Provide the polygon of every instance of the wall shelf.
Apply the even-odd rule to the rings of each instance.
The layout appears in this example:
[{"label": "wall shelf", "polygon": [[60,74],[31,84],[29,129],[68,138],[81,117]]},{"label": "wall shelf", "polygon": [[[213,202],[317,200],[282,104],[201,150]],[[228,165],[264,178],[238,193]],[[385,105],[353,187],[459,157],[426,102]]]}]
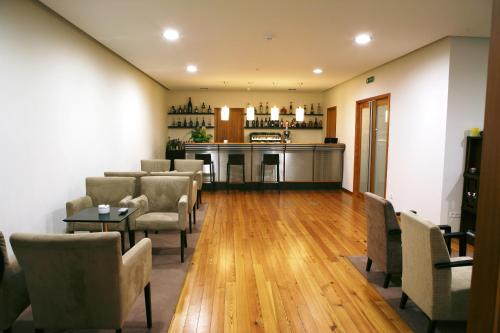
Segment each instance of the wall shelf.
[{"label": "wall shelf", "polygon": [[[254,129],[271,130],[277,130],[281,129],[283,130],[286,128],[284,127],[249,127],[245,126],[244,129],[251,129],[256,130]],[[289,131],[298,130],[321,130],[324,128],[322,127],[313,127],[297,128],[289,127],[288,129]]]},{"label": "wall shelf", "polygon": [[[198,128],[195,126],[190,126],[184,127],[185,126],[178,127],[180,126],[175,126],[169,125],[168,128],[175,129],[191,129]],[[204,126],[207,129],[212,129],[216,127],[213,126]],[[198,126],[198,127],[202,127],[203,126]]]},{"label": "wall shelf", "polygon": [[[256,111],[255,116],[269,116],[272,114],[268,113],[257,113]],[[325,114],[304,114],[304,116],[316,116],[321,117]],[[278,116],[296,116],[296,114],[292,114],[289,113],[285,114],[281,114]],[[246,116],[246,113],[245,114]]]},{"label": "wall shelf", "polygon": [[168,112],[168,115],[176,115],[180,116],[187,115],[194,115],[203,116],[207,115],[208,116],[212,116],[216,114],[214,112],[208,113],[196,113],[192,112],[188,113],[176,113]]}]

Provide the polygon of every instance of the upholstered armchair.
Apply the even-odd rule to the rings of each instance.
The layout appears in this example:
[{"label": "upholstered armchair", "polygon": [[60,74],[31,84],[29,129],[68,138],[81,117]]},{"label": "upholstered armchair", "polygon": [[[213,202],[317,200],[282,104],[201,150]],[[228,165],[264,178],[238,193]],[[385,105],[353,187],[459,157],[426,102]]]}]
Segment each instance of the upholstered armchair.
[{"label": "upholstered armchair", "polygon": [[100,233],[69,235],[13,234],[10,239],[14,251],[24,272],[32,306],[34,324],[36,331],[41,333],[46,329],[54,330],[75,329],[113,329],[120,332],[128,312],[144,289],[146,305],[147,327],[152,327],[150,292],[150,279],[152,267],[152,255],[151,240],[143,239],[122,256],[120,248],[120,236],[118,232]]},{"label": "upholstered armchair", "polygon": [[170,166],[171,162],[170,160],[162,159],[153,159],[149,160],[141,160],[141,171],[144,171],[148,173],[153,172],[163,172],[170,171]]},{"label": "upholstered armchair", "polygon": [[188,177],[160,176],[147,176],[141,178],[141,187],[142,195],[127,202],[128,207],[138,208],[129,218],[129,225],[132,232],[139,231],[143,231],[148,238],[148,231],[176,230],[180,231],[180,240],[181,262],[184,262],[184,249],[187,245],[186,227],[188,223],[189,205],[189,201],[188,197],[190,181]]},{"label": "upholstered armchair", "polygon": [[3,235],[0,231],[0,329],[5,333],[10,333],[12,330],[12,325],[22,312],[29,306],[30,302],[28,292],[25,281],[24,274],[15,257],[8,255],[5,240]]},{"label": "upholstered armchair", "polygon": [[176,171],[182,171],[194,172],[198,190],[197,193],[197,203],[201,203],[202,196],[203,178],[203,160],[187,159],[174,159],[174,167]]},{"label": "upholstered armchair", "polygon": [[372,261],[385,272],[384,288],[388,288],[392,274],[400,274],[402,269],[401,238],[401,231],[397,221],[396,214],[391,203],[383,198],[370,192],[365,192],[364,194],[367,219],[367,254],[368,258],[366,270],[370,272]]},{"label": "upholstered armchair", "polygon": [[188,197],[189,217],[189,232],[192,233],[192,223],[196,224],[196,211],[197,189],[197,182],[194,178],[194,172],[182,172],[172,171],[170,172],[151,172],[150,175],[153,176],[169,176],[180,177],[178,176],[188,177],[190,182]]},{"label": "upholstered armchair", "polygon": [[141,191],[140,190],[140,178],[147,175],[147,172],[143,171],[124,171],[120,172],[110,171],[106,171],[108,172],[104,172],[104,176],[107,177],[134,177],[136,180],[135,185],[134,198],[140,195]]},{"label": "upholstered armchair", "polygon": [[[67,217],[71,216],[83,209],[97,206],[101,204],[108,204],[115,207],[125,207],[128,200],[132,199],[136,187],[135,182],[135,178],[131,177],[88,177],[86,180],[86,196],[70,201],[66,203],[66,211]],[[72,233],[76,231],[102,231],[102,225],[99,223],[86,223],[76,222],[74,223],[67,223],[67,232]],[[119,231],[122,236],[122,250],[124,247],[124,233],[127,229],[125,221],[118,224],[113,223],[108,225],[108,230]]]},{"label": "upholstered armchair", "polygon": [[472,259],[468,257],[460,257],[450,258],[444,235],[438,226],[421,218],[412,212],[401,213],[403,270],[402,277],[402,295],[400,307],[404,308],[409,297],[430,319],[428,332],[433,332],[437,321],[463,321],[467,320],[472,268]]}]

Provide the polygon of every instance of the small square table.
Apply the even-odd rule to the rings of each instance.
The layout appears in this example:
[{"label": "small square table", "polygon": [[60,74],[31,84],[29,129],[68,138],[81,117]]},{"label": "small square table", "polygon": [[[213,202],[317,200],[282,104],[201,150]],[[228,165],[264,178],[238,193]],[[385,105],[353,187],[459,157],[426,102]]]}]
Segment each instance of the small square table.
[{"label": "small square table", "polygon": [[118,212],[119,207],[110,207],[110,213],[106,214],[98,214],[98,207],[89,207],[81,210],[75,214],[62,220],[65,222],[94,223],[102,223],[102,231],[104,232],[108,231],[108,223],[119,223],[125,220],[128,222],[128,218],[137,208],[128,208],[128,211],[124,214],[120,215]]}]

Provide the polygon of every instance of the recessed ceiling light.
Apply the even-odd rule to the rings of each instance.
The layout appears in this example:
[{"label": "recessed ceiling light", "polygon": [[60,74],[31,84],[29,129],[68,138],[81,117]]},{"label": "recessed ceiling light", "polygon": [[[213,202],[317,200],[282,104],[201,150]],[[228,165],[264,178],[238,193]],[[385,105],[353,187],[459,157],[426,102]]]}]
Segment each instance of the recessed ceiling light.
[{"label": "recessed ceiling light", "polygon": [[314,74],[320,74],[324,71],[320,68],[315,68],[313,71]]},{"label": "recessed ceiling light", "polygon": [[360,33],[362,34],[358,34],[355,38],[355,42],[359,45],[365,45],[371,42],[372,41],[372,37],[370,34],[366,33]]},{"label": "recessed ceiling light", "polygon": [[198,69],[196,65],[188,65],[186,68],[186,70],[190,73],[194,73],[198,71]]},{"label": "recessed ceiling light", "polygon": [[164,30],[163,35],[164,38],[169,41],[176,41],[179,37],[179,33],[177,30],[170,28],[168,28]]}]

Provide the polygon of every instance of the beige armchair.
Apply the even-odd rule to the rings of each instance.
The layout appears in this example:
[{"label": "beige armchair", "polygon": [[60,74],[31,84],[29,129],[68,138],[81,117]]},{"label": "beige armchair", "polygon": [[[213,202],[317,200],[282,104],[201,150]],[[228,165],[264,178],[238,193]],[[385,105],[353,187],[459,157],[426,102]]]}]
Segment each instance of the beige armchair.
[{"label": "beige armchair", "polygon": [[202,198],[203,176],[203,160],[187,159],[174,159],[174,167],[176,171],[185,172],[183,171],[194,172],[198,190],[197,193],[197,204],[202,202]]},{"label": "beige armchair", "polygon": [[402,254],[403,258],[402,295],[400,307],[404,308],[409,297],[430,319],[428,332],[433,332],[437,321],[463,321],[467,320],[472,267],[472,259],[468,257],[460,257],[450,258],[443,234],[438,226],[421,218],[412,212],[401,214],[402,236]]},{"label": "beige armchair", "polygon": [[190,182],[188,197],[189,217],[189,232],[192,233],[192,223],[196,224],[196,211],[197,189],[197,182],[194,178],[194,172],[182,172],[172,171],[170,172],[151,172],[150,175],[153,176],[172,176],[177,177],[181,176],[188,177]]},{"label": "beige armchair", "polygon": [[15,257],[8,255],[5,240],[3,235],[0,231],[0,329],[5,333],[10,333],[12,330],[12,325],[22,312],[29,306],[30,302],[28,292],[25,281],[24,274]]},{"label": "beige armchair", "polygon": [[390,202],[379,196],[369,192],[364,193],[367,221],[367,254],[368,258],[366,270],[370,271],[373,260],[386,274],[384,284],[384,288],[388,288],[392,274],[401,274],[402,267],[401,240],[401,232],[393,206]]},{"label": "beige armchair", "polygon": [[153,159],[149,160],[141,160],[141,171],[144,171],[148,173],[153,172],[163,172],[170,171],[170,166],[171,162],[170,160],[162,159]]},{"label": "beige armchair", "polygon": [[139,196],[141,192],[140,187],[140,178],[147,175],[147,172],[143,171],[124,171],[120,172],[108,171],[103,173],[105,177],[133,177],[136,179],[135,184],[135,189],[133,197],[135,198],[135,197]]},{"label": "beige armchair", "polygon": [[[136,180],[132,177],[88,177],[86,180],[86,196],[70,201],[66,203],[66,211],[67,217],[71,216],[83,209],[97,206],[101,204],[108,204],[115,207],[126,207],[126,201],[131,199],[134,194],[136,186],[135,184]],[[74,223],[67,223],[67,232],[72,233],[76,231],[102,231],[102,225],[99,223],[82,223],[76,222]],[[118,224],[113,223],[108,226],[109,230],[118,231],[121,233],[122,250],[124,248],[124,232],[128,229],[125,221]]]},{"label": "beige armchair", "polygon": [[127,205],[138,209],[129,218],[130,228],[132,232],[139,231],[143,231],[148,238],[148,231],[176,230],[180,231],[181,262],[184,262],[184,249],[187,245],[186,227],[188,223],[189,205],[188,195],[190,182],[188,177],[160,176],[147,176],[141,178],[141,187],[142,195],[132,200],[128,200]]},{"label": "beige armchair", "polygon": [[113,329],[120,332],[128,312],[140,294],[144,290],[146,304],[147,324],[148,328],[152,326],[150,295],[150,279],[152,267],[152,255],[151,240],[143,239],[122,257],[120,249],[120,236],[117,232],[69,235],[13,234],[10,239],[14,251],[24,272],[32,306],[34,324],[37,332],[41,332],[45,329]]}]

